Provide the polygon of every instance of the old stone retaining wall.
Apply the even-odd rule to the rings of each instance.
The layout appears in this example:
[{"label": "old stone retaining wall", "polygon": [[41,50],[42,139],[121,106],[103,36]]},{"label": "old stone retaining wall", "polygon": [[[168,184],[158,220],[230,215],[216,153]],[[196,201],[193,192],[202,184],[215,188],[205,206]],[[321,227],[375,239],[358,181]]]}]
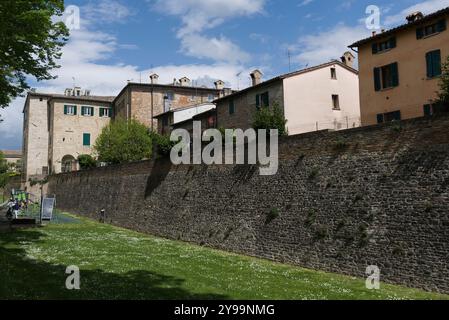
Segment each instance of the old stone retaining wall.
[{"label": "old stone retaining wall", "polygon": [[364,277],[367,265],[378,265],[381,269],[382,281],[449,293],[449,117],[418,119],[387,125],[355,129],[339,132],[320,132],[285,138],[280,143],[280,169],[276,176],[259,176],[257,166],[174,166],[166,159],[100,168],[88,171],[51,176],[48,191],[57,195],[57,205],[61,209],[95,218],[100,208],[105,208],[113,224],[158,236],[186,241],[221,249],[327,271]]}]

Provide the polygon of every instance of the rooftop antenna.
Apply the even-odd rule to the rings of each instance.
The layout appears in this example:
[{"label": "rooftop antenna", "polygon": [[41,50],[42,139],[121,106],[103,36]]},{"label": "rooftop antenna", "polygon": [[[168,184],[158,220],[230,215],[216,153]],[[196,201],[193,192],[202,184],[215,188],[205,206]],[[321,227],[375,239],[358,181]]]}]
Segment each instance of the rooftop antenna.
[{"label": "rooftop antenna", "polygon": [[289,68],[289,72],[291,72],[291,53],[290,49],[287,49],[287,53]]},{"label": "rooftop antenna", "polygon": [[76,85],[75,77],[72,77],[73,83],[73,87],[77,86]]}]

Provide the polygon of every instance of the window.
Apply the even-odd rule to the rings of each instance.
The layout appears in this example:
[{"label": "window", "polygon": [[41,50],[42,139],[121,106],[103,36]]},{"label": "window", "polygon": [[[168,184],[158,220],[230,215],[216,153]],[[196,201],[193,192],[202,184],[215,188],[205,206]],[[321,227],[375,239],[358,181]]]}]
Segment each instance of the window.
[{"label": "window", "polygon": [[337,78],[336,68],[332,68],[330,69],[331,71],[331,79],[336,80]]},{"label": "window", "polygon": [[373,43],[372,46],[372,53],[375,54],[381,53],[392,49],[396,47],[396,39],[397,38],[393,37],[383,42]]},{"label": "window", "polygon": [[374,75],[375,91],[381,91],[379,90],[395,87],[399,85],[398,63],[394,63],[389,65],[378,68],[374,68]]},{"label": "window", "polygon": [[269,92],[267,92],[260,94],[256,95],[256,106],[258,109],[262,106],[263,107],[269,107]]},{"label": "window", "polygon": [[174,99],[174,93],[172,92],[167,92],[165,95],[164,99],[171,101],[175,100]]},{"label": "window", "polygon": [[442,72],[441,63],[441,51],[439,50],[434,50],[436,51],[428,52],[426,55],[427,75],[428,78],[434,78],[440,76]]},{"label": "window", "polygon": [[84,133],[83,136],[83,146],[90,146],[91,135],[88,133]]},{"label": "window", "polygon": [[110,108],[100,108],[100,117],[111,117],[112,111],[112,109]]},{"label": "window", "polygon": [[448,113],[449,111],[449,106],[448,104],[440,103],[436,103],[432,104],[428,104],[424,105],[423,109],[424,113],[424,116],[431,116],[437,114],[444,113]]},{"label": "window", "polygon": [[334,110],[340,110],[340,108],[339,95],[332,95],[333,109]]},{"label": "window", "polygon": [[446,30],[446,19],[442,19],[436,23],[423,27],[417,28],[416,33],[417,39],[422,39],[429,36],[442,32]]},{"label": "window", "polygon": [[377,123],[383,123],[395,121],[400,121],[401,119],[401,112],[399,111],[393,111],[395,112],[391,112],[377,115]]},{"label": "window", "polygon": [[93,107],[83,106],[82,107],[82,115],[85,116],[94,116],[94,109]]},{"label": "window", "polygon": [[235,105],[233,100],[232,99],[229,103],[229,114],[231,115],[235,113]]},{"label": "window", "polygon": [[69,105],[65,105],[64,108],[64,114],[67,115],[76,115],[77,113],[77,106]]}]

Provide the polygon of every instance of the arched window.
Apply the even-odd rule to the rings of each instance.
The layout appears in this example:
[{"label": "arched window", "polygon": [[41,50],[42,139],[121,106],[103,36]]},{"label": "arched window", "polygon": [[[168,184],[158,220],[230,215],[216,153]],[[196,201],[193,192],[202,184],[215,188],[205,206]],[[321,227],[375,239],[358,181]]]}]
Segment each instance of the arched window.
[{"label": "arched window", "polygon": [[75,171],[77,170],[77,163],[76,159],[72,156],[71,155],[67,155],[62,158],[61,170],[63,173]]}]

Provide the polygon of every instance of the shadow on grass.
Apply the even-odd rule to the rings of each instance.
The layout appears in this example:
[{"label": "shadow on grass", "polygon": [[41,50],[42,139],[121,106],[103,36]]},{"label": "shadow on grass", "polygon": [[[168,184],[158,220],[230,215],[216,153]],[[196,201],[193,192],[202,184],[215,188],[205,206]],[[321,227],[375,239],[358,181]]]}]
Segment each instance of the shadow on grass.
[{"label": "shadow on grass", "polygon": [[109,273],[99,269],[84,269],[80,266],[80,274],[81,290],[68,290],[65,286],[66,280],[69,275],[65,273],[67,266],[34,259],[26,254],[25,250],[16,246],[19,242],[22,245],[43,242],[45,235],[38,230],[29,230],[27,231],[17,231],[0,234],[0,269],[2,274],[0,284],[0,299],[94,299],[111,300],[115,299],[126,300],[130,299],[135,300],[147,299],[152,300],[160,300],[165,299],[170,300],[185,299],[198,300],[227,299],[226,296],[206,293],[200,294],[190,292],[183,288],[184,279],[142,270],[134,270],[123,274]]}]

